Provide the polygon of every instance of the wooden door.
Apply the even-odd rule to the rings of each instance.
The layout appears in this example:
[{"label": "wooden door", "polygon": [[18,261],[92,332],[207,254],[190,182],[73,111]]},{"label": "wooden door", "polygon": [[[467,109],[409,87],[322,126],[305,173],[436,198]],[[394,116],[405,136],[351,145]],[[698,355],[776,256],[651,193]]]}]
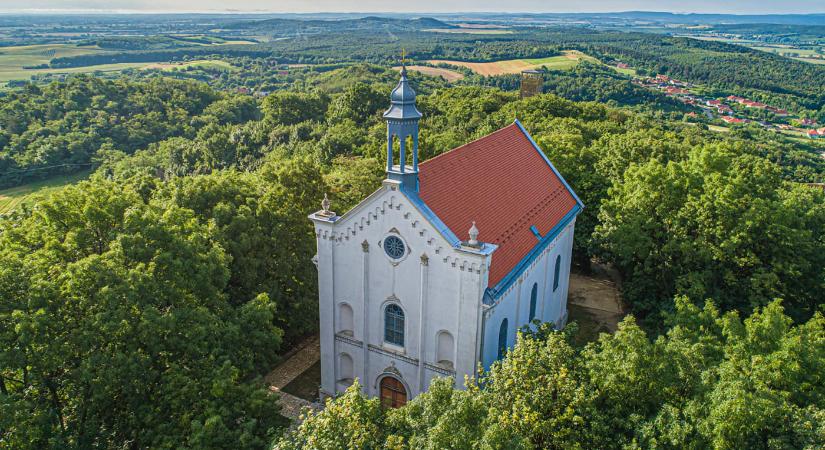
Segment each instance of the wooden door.
[{"label": "wooden door", "polygon": [[398,380],[389,376],[382,378],[380,385],[380,397],[382,406],[386,408],[397,408],[406,404],[407,398],[407,393],[403,384]]}]

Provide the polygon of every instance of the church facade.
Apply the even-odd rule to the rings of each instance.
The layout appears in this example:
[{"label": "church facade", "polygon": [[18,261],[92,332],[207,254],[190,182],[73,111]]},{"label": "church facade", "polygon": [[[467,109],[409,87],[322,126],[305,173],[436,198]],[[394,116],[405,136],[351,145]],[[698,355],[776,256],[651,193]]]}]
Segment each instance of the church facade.
[{"label": "church facade", "polygon": [[342,393],[357,377],[366,394],[380,397],[385,406],[399,406],[427,389],[433,377],[453,376],[457,388],[462,388],[465,375],[475,378],[479,364],[487,368],[515,344],[517,330],[535,320],[563,326],[567,318],[567,294],[575,220],[583,204],[518,121],[489,135],[424,162],[418,162],[418,125],[421,114],[415,106],[415,94],[402,68],[401,79],[391,95],[391,107],[383,114],[387,124],[387,176],[381,187],[344,215],[335,214],[325,198],[322,210],[310,215],[316,232],[321,346],[322,397]]}]

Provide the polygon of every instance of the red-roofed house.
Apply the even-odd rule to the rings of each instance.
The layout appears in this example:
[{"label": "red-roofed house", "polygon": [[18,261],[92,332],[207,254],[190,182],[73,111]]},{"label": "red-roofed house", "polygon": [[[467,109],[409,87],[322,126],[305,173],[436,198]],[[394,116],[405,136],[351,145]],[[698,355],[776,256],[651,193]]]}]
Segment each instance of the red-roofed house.
[{"label": "red-roofed house", "polygon": [[421,116],[415,105],[415,95],[403,68],[401,79],[391,96],[391,106],[384,114],[388,128],[387,153],[387,177],[380,188],[343,216],[332,212],[330,202],[325,199],[321,210],[309,216],[315,226],[320,308],[322,392],[324,396],[342,392],[357,376],[366,394],[378,396],[389,406],[396,406],[426,390],[433,377],[451,375],[460,389],[464,375],[475,377],[478,363],[487,368],[515,344],[516,331],[536,319],[562,327],[568,318],[566,304],[575,220],[584,205],[518,121],[486,136],[418,164],[418,122]]},{"label": "red-roofed house", "polygon": [[727,123],[732,124],[738,124],[747,123],[748,121],[744,119],[734,117],[730,116],[724,116],[720,119]]}]

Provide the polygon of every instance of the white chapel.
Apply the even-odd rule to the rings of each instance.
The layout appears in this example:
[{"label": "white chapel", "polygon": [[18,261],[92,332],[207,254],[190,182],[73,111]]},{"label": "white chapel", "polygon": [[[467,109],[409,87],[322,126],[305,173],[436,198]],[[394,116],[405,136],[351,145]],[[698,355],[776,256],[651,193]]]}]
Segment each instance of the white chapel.
[{"label": "white chapel", "polygon": [[476,377],[478,364],[487,368],[515,344],[517,330],[537,319],[563,327],[568,316],[566,303],[575,220],[584,205],[518,121],[487,136],[423,162],[418,161],[418,123],[422,115],[416,107],[416,96],[402,67],[400,82],[391,94],[391,106],[384,114],[387,124],[387,175],[380,188],[343,216],[334,213],[325,198],[321,210],[308,217],[315,223],[320,313],[322,396],[341,394],[357,377],[367,395],[379,396],[386,407],[398,407],[425,390],[434,377],[453,376],[457,388],[463,387],[464,376]]}]

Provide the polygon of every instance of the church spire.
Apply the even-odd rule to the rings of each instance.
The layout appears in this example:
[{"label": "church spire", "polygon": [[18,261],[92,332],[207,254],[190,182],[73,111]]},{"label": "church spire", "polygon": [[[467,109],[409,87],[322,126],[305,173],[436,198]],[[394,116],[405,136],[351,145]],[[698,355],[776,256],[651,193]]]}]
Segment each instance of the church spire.
[{"label": "church spire", "polygon": [[[416,108],[416,94],[407,78],[405,53],[402,53],[402,65],[399,82],[391,94],[391,106],[384,112],[383,116],[387,123],[387,168],[388,178],[397,180],[403,183],[411,183],[408,187],[412,187],[417,190],[418,156],[418,123],[422,115]],[[396,138],[399,142],[400,153],[396,164],[393,148]],[[406,164],[406,154],[408,150],[412,153],[412,166]],[[411,148],[408,148],[408,138],[411,142]]]}]

